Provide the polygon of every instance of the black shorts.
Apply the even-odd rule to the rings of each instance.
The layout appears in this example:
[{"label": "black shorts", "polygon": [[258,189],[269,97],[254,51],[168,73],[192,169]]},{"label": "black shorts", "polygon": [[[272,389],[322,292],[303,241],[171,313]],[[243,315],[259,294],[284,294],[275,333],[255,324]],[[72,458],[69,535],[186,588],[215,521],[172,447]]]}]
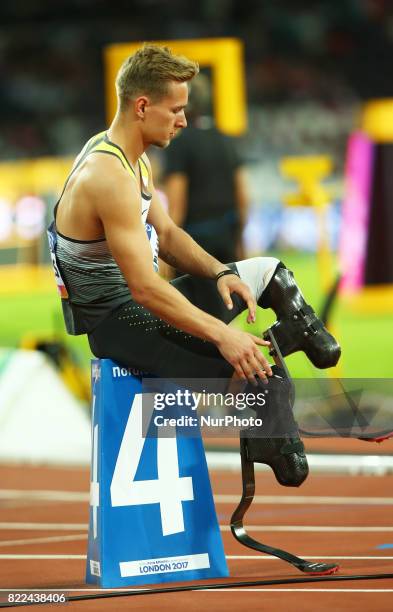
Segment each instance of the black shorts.
[{"label": "black shorts", "polygon": [[[231,378],[234,369],[222,356],[214,344],[190,335],[168,324],[131,299],[106,318],[89,336],[90,347],[94,355],[100,358],[110,358],[128,367],[133,367],[163,378]],[[228,310],[218,291],[215,280],[184,275],[171,282],[191,303],[227,324],[248,307],[238,294],[232,293],[233,310]],[[242,280],[247,284],[257,302],[268,284],[280,262],[275,257],[255,257],[226,265],[231,268],[238,271]]]},{"label": "black shorts", "polygon": [[[89,336],[90,348],[96,357],[112,359],[127,367],[134,367],[163,378],[190,378],[194,377],[219,378],[231,378],[234,369],[222,356],[214,344],[190,335],[170,325],[133,300],[130,300],[110,314]],[[232,293],[233,309],[229,311],[218,292],[215,280],[184,275],[171,282],[189,301],[202,310],[228,324],[240,313],[246,309],[247,305],[238,295]],[[228,264],[232,269],[236,269],[236,264]]]}]

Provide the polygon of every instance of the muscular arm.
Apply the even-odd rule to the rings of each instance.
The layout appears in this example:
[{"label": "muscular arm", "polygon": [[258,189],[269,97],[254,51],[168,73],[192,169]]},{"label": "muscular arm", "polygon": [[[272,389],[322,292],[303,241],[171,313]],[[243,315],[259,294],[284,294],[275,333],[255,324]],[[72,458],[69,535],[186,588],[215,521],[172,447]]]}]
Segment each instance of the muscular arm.
[{"label": "muscular arm", "polygon": [[[139,187],[119,165],[117,160],[106,160],[105,171],[95,173],[94,180],[89,181],[86,196],[93,206],[95,213],[103,226],[109,247],[125,278],[135,300],[164,320],[187,333],[214,343],[227,361],[232,365],[239,377],[255,382],[254,373],[263,378],[273,373],[266,359],[259,351],[257,345],[267,345],[262,339],[226,326],[223,322],[198,308],[186,299],[180,292],[154,272],[153,267],[152,254],[144,226],[141,221],[141,208]],[[214,273],[214,265],[205,260],[206,272]],[[165,227],[161,226],[157,231],[161,234],[165,234]],[[169,233],[172,222],[166,222],[166,228]]]},{"label": "muscular arm", "polygon": [[216,343],[226,328],[225,324],[194,306],[178,291],[154,272],[151,251],[144,227],[141,221],[140,195],[137,183],[130,180],[129,175],[122,169],[117,160],[113,160],[110,173],[106,172],[96,176],[89,186],[89,196],[94,202],[96,213],[103,225],[109,247],[125,278],[135,300],[169,323],[193,335]]}]

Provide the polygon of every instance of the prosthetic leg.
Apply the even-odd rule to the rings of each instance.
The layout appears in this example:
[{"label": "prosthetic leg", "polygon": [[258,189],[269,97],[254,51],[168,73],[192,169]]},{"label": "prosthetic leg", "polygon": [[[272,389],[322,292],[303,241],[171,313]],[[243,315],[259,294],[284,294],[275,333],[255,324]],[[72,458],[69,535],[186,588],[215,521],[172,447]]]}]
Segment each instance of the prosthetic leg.
[{"label": "prosthetic leg", "polygon": [[[293,565],[302,572],[315,576],[335,573],[339,568],[338,564],[311,563],[288,552],[265,545],[250,537],[244,528],[243,519],[254,498],[255,488],[254,462],[268,464],[272,469],[278,482],[285,486],[301,486],[308,474],[308,465],[303,444],[299,436],[298,427],[293,417],[294,387],[284,361],[284,357],[296,351],[302,350],[316,367],[325,368],[335,366],[340,356],[340,347],[334,338],[326,329],[311,307],[307,305],[289,270],[281,262],[258,303],[262,308],[272,308],[278,317],[276,323],[264,333],[264,338],[271,342],[271,354],[277,364],[272,368],[273,374],[266,388],[266,404],[256,414],[266,421],[261,427],[252,427],[241,431],[240,443],[243,489],[242,498],[231,519],[231,531],[235,538],[242,544],[255,550],[275,556]],[[249,385],[246,392],[253,392]]]},{"label": "prosthetic leg", "polygon": [[[277,321],[264,334],[264,339],[269,340],[272,333],[282,358],[298,351],[303,351],[315,367],[322,369],[333,367],[337,364],[341,354],[341,349],[335,338],[328,331],[321,320],[315,313],[311,306],[306,303],[302,294],[294,279],[293,273],[280,261],[274,274],[258,302],[260,307],[273,309],[277,317]],[[387,428],[359,438],[364,441],[380,443],[387,439],[393,437],[393,428]],[[312,433],[301,430],[302,435],[312,436]],[[288,378],[290,374],[286,371]]]},{"label": "prosthetic leg", "polygon": [[[260,428],[253,427],[241,431],[240,444],[242,479],[243,490],[240,502],[232,516],[230,525],[232,534],[241,544],[257,551],[277,557],[291,564],[304,573],[314,576],[328,575],[337,572],[339,568],[338,564],[333,564],[309,562],[286,551],[266,545],[250,537],[247,533],[243,523],[244,516],[253,501],[255,492],[255,483],[254,462],[265,463],[271,467],[279,483],[285,486],[300,486],[308,474],[308,465],[303,444],[299,436],[296,423],[293,417],[292,409],[294,401],[293,385],[291,381],[281,353],[271,328],[266,334],[272,345],[272,351],[276,364],[272,369],[274,373],[274,388],[272,392],[273,400],[268,398],[269,412],[268,418],[273,430],[267,432]],[[263,431],[263,435],[274,435],[279,433],[278,437],[261,437]],[[275,409],[278,417],[271,422]],[[269,383],[266,390],[269,392]]]}]

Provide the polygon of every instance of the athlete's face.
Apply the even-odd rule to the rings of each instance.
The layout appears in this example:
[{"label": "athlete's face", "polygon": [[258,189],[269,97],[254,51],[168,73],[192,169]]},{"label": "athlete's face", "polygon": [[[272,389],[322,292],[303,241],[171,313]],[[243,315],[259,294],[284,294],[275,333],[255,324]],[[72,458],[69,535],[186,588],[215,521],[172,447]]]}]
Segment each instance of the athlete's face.
[{"label": "athlete's face", "polygon": [[146,142],[160,147],[165,148],[175,136],[178,130],[187,126],[187,122],[184,111],[188,100],[188,87],[186,82],[182,83],[173,81],[169,83],[167,95],[155,103],[148,99],[144,109],[143,133]]}]

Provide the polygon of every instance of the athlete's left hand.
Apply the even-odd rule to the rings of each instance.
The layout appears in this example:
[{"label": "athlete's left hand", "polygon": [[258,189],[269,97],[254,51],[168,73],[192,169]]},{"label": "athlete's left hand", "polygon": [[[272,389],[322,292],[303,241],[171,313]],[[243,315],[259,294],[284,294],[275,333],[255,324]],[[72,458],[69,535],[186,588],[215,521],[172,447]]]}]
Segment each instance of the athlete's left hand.
[{"label": "athlete's left hand", "polygon": [[233,307],[233,303],[231,297],[231,293],[236,293],[246,302],[248,309],[247,323],[254,323],[256,315],[256,301],[248,285],[241,280],[236,274],[228,274],[221,277],[217,282],[217,288],[227,308],[231,310]]}]

